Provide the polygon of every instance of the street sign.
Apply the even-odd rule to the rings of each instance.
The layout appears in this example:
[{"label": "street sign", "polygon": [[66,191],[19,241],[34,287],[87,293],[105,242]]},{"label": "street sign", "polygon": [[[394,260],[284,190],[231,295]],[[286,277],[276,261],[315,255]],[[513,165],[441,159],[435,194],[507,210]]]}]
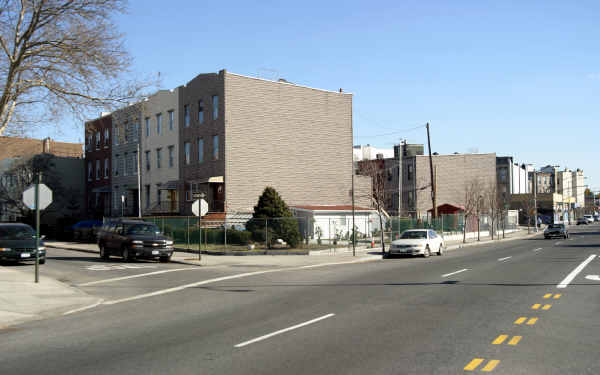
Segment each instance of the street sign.
[{"label": "street sign", "polygon": [[[39,209],[42,210],[48,207],[52,202],[52,190],[48,188],[45,184],[39,184]],[[23,193],[22,198],[24,203],[28,208],[33,210],[36,209],[35,204],[35,183],[26,189]]]},{"label": "street sign", "polygon": [[203,192],[193,192],[192,194],[192,198],[195,200],[201,199],[205,198],[206,194]]},{"label": "street sign", "polygon": [[208,211],[208,205],[207,201],[203,199],[199,199],[199,200],[194,201],[192,205],[192,212],[193,212],[195,216],[205,216]]}]

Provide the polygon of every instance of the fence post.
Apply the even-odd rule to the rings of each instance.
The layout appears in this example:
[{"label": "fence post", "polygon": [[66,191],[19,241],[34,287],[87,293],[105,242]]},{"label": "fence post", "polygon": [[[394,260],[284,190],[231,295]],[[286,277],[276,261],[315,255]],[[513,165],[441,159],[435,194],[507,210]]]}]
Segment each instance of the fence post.
[{"label": "fence post", "polygon": [[190,246],[190,241],[189,224],[189,216],[187,216],[186,219],[186,239],[187,247],[189,250]]},{"label": "fence post", "polygon": [[265,250],[268,249],[268,220],[269,219],[265,218]]}]

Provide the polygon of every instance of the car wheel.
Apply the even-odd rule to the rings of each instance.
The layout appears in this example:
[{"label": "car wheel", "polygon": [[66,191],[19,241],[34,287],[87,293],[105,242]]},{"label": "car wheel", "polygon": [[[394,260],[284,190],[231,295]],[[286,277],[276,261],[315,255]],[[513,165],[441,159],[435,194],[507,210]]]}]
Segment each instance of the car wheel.
[{"label": "car wheel", "polygon": [[127,247],[123,247],[122,252],[122,256],[124,260],[128,262],[132,261],[132,258],[128,248]]},{"label": "car wheel", "polygon": [[160,257],[159,260],[161,263],[168,263],[170,261],[171,257],[169,256],[164,256],[166,257]]},{"label": "car wheel", "polygon": [[44,257],[45,258],[40,258],[38,262],[41,266],[42,265],[46,263],[46,258]]},{"label": "car wheel", "polygon": [[429,245],[427,245],[424,252],[424,257],[426,258],[430,256],[431,255],[431,251],[430,250]]},{"label": "car wheel", "polygon": [[443,254],[443,247],[440,243],[440,245],[439,249],[437,253],[438,256],[442,256]]},{"label": "car wheel", "polygon": [[101,244],[100,246],[99,244],[100,255],[101,259],[107,260],[109,259],[109,255],[106,251],[106,250],[105,246]]}]

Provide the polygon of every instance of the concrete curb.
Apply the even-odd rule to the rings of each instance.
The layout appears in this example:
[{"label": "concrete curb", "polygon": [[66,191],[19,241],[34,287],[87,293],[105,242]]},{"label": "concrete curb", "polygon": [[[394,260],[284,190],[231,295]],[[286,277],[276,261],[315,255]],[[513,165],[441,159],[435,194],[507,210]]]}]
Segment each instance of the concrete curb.
[{"label": "concrete curb", "polygon": [[528,234],[522,236],[512,237],[501,239],[490,240],[470,242],[465,243],[461,243],[449,246],[446,247],[446,250],[453,250],[468,247],[487,244],[498,243],[502,242],[528,238],[543,234],[543,232],[534,233]]}]

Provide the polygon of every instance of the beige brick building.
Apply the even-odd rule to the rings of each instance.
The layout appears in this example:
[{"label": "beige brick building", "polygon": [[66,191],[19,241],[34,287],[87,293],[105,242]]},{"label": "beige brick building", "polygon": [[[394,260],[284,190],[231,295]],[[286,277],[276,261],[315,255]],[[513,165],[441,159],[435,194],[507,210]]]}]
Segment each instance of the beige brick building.
[{"label": "beige brick building", "polygon": [[[456,206],[464,206],[465,192],[468,183],[474,179],[478,179],[484,187],[496,185],[496,153],[487,154],[468,154],[436,155],[432,156],[437,185],[437,205],[448,204]],[[407,214],[411,216],[420,217],[427,216],[427,211],[432,208],[431,191],[431,181],[429,157],[425,155],[410,156],[403,159],[403,216]]]},{"label": "beige brick building", "polygon": [[[182,214],[190,214],[193,191],[206,193],[210,211],[233,213],[250,213],[266,185],[274,187],[290,206],[309,205],[342,205],[351,203],[352,161],[352,94],[311,88],[282,81],[271,81],[239,75],[222,70],[217,74],[200,74],[181,89],[179,112],[179,124],[181,141],[180,156],[181,175],[180,188]],[[357,205],[370,206],[367,193],[370,189],[370,179],[356,175]]]}]

